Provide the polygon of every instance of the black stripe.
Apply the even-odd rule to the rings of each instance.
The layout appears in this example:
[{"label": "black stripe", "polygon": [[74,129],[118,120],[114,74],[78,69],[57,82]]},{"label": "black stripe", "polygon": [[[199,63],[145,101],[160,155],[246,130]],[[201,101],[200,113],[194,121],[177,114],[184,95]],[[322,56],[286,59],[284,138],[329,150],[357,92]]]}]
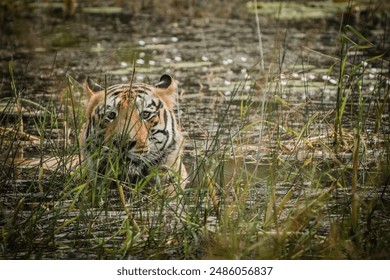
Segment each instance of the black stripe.
[{"label": "black stripe", "polygon": [[163,129],[162,130],[158,130],[158,133],[162,133],[165,137],[165,143],[160,142],[160,144],[164,144],[163,145],[161,149],[161,150],[165,150],[168,142],[169,142],[169,131],[167,130],[168,120],[168,112],[167,110],[163,110],[163,114],[164,122],[165,125]]},{"label": "black stripe", "polygon": [[152,102],[145,107],[148,108],[152,108],[154,106],[156,109],[157,112],[157,104],[153,98],[152,101]]},{"label": "black stripe", "polygon": [[91,124],[91,118],[90,116],[89,121],[87,128],[85,137],[86,139],[90,137],[89,136],[91,133],[91,128],[93,124]]},{"label": "black stripe", "polygon": [[95,110],[93,111],[95,111],[95,115],[99,115],[100,113],[100,106],[96,106]]},{"label": "black stripe", "polygon": [[[107,88],[107,95],[112,95],[116,96],[123,92],[128,92],[130,89],[130,85],[128,84],[116,84],[118,85],[113,85]],[[131,88],[134,92],[142,94],[150,94],[151,91],[151,87],[145,84],[133,84]]]},{"label": "black stripe", "polygon": [[107,91],[107,95],[111,95],[116,96],[125,91],[129,89],[129,87],[128,85],[120,84],[118,85],[114,85],[108,88]]},{"label": "black stripe", "polygon": [[134,92],[136,92],[138,94],[148,95],[150,93],[142,89],[135,89]]},{"label": "black stripe", "polygon": [[176,145],[176,140],[175,142],[176,134],[176,127],[173,125],[175,124],[174,120],[174,116],[172,112],[169,112],[170,114],[172,126],[171,129],[171,137],[169,145],[165,147],[167,150],[171,148]]}]

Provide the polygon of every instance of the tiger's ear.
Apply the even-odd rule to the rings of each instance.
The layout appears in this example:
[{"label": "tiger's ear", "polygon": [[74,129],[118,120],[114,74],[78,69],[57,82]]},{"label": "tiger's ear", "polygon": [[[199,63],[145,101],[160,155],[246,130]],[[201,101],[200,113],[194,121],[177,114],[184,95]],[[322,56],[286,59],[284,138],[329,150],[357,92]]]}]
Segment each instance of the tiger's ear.
[{"label": "tiger's ear", "polygon": [[170,75],[166,74],[165,74],[161,76],[160,81],[154,86],[158,89],[156,92],[164,101],[168,108],[173,109],[174,106],[176,102],[176,95],[175,93],[177,89],[177,83]]},{"label": "tiger's ear", "polygon": [[93,96],[95,92],[101,91],[105,89],[104,88],[98,84],[93,81],[90,77],[87,77],[86,86],[86,91],[89,98]]},{"label": "tiger's ear", "polygon": [[165,74],[160,77],[160,81],[155,85],[156,88],[167,89],[171,91],[174,87],[174,81],[170,75],[166,74]]}]

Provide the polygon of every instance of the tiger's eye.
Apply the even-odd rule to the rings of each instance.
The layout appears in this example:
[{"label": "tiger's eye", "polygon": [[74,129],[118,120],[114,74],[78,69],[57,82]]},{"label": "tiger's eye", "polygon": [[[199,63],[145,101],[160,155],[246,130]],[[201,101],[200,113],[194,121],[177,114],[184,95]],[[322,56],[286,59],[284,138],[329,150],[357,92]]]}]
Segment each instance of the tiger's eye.
[{"label": "tiger's eye", "polygon": [[144,119],[148,119],[151,115],[151,113],[149,112],[144,111],[143,113],[142,111],[142,118]]},{"label": "tiger's eye", "polygon": [[108,114],[108,118],[113,119],[116,117],[116,113],[115,112],[111,112]]}]

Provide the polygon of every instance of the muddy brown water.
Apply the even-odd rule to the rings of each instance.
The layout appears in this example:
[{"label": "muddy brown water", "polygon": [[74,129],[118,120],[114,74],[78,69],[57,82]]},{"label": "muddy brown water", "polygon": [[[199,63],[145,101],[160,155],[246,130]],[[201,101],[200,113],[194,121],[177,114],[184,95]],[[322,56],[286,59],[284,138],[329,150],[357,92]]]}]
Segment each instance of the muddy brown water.
[{"label": "muddy brown water", "polygon": [[[1,27],[0,71],[2,80],[0,88],[0,108],[3,112],[1,125],[5,127],[18,119],[16,114],[5,111],[10,97],[14,96],[9,72],[11,62],[16,89],[20,96],[42,106],[23,103],[27,109],[23,116],[25,133],[37,134],[35,125],[28,114],[37,114],[45,108],[61,110],[62,92],[68,88],[67,75],[80,85],[88,74],[102,83],[107,80],[108,84],[129,82],[134,62],[136,70],[135,81],[149,83],[156,82],[161,74],[170,73],[180,82],[178,116],[186,136],[185,162],[191,169],[197,157],[212,149],[216,133],[223,148],[229,155],[223,175],[227,181],[243,170],[257,170],[259,178],[265,179],[256,182],[256,187],[248,201],[249,206],[260,202],[265,192],[266,179],[270,172],[270,163],[274,155],[271,151],[279,145],[273,138],[276,124],[300,131],[313,114],[319,114],[317,127],[308,133],[308,137],[319,138],[331,133],[337,90],[338,70],[328,71],[332,66],[337,64],[340,45],[338,24],[341,14],[335,14],[328,18],[287,21],[280,21],[268,16],[260,16],[261,35],[265,69],[260,71],[261,63],[258,34],[254,15],[245,13],[242,17],[197,16],[167,20],[156,19],[150,14],[133,14],[122,11],[108,14],[90,11],[80,11],[72,18],[66,20],[57,8],[38,6],[27,15],[23,14],[12,19]],[[390,83],[388,53],[381,60],[366,63],[367,70],[364,75],[364,97],[371,101],[366,103],[366,131],[376,131],[376,101],[387,98]],[[370,198],[380,194],[384,204],[389,204],[388,179],[381,169],[381,165],[386,164],[386,155],[377,151],[386,151],[385,137],[380,139],[367,139],[367,156],[371,158],[363,169],[362,182]],[[388,49],[390,45],[388,31],[380,20],[366,25],[364,34],[376,47],[369,51],[359,51],[351,54],[353,62],[357,64]],[[13,190],[27,187],[31,180],[27,178],[18,178],[10,184],[3,171],[1,181],[3,185],[1,206],[5,213],[14,209],[18,196]],[[294,159],[287,153],[281,155],[281,159],[291,161],[298,166],[305,161],[309,152],[303,148]],[[385,135],[389,133],[389,107],[384,105],[379,133]],[[275,138],[286,141],[282,144],[286,150],[295,151],[295,144],[288,133],[281,132]],[[380,214],[384,233],[390,232],[389,207]],[[24,156],[39,159],[42,151],[35,147],[25,147]],[[57,132],[51,129],[50,135],[62,144],[64,124],[59,123]],[[291,186],[291,182],[278,182],[277,194],[283,196]],[[348,192],[341,191],[335,194],[335,200],[347,207],[345,202]],[[344,119],[352,119],[356,104],[349,102]],[[320,152],[311,152],[313,158],[329,160],[333,155]],[[59,250],[51,256],[58,257],[72,257],[72,253],[66,254]],[[264,113],[265,125],[260,114],[263,101],[267,102]],[[262,144],[259,148],[259,133],[263,129]],[[49,148],[42,152],[48,156],[52,153]],[[89,257],[76,252],[73,257]],[[351,154],[345,153],[345,161],[350,160]],[[51,257],[49,248],[43,257]],[[70,139],[75,136],[70,129]],[[311,182],[302,180],[303,185]],[[50,201],[50,195],[44,199]]]}]

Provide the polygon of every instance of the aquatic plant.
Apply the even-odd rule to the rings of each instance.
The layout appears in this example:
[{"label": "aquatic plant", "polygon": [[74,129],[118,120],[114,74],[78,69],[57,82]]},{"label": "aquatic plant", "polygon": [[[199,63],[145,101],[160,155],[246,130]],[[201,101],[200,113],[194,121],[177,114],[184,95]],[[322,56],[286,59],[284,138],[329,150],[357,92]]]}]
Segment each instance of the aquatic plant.
[{"label": "aquatic plant", "polygon": [[[22,82],[14,77],[12,60],[9,65],[12,96],[0,99],[0,170],[1,212],[0,258],[115,259],[199,259],[322,259],[389,258],[389,209],[388,205],[389,165],[389,90],[388,65],[381,53],[372,52],[374,44],[355,28],[347,25],[340,32],[339,53],[329,58],[333,61],[314,78],[315,69],[308,64],[304,51],[295,66],[285,65],[284,54],[287,42],[280,33],[275,35],[275,52],[272,61],[259,69],[263,56],[262,52],[244,79],[234,85],[229,93],[217,99],[216,121],[209,130],[180,118],[188,133],[186,159],[190,175],[190,186],[173,197],[165,197],[161,182],[148,183],[158,176],[158,170],[133,185],[121,180],[122,166],[117,157],[112,157],[105,172],[93,175],[82,164],[78,136],[84,116],[82,109],[82,85],[70,75],[66,76],[67,84],[61,92],[61,102],[53,100],[40,103],[28,99],[17,85]],[[177,63],[177,67],[197,68],[212,65],[208,62]],[[193,138],[196,133],[202,133],[202,142]],[[305,50],[317,56],[325,55],[313,50]],[[109,84],[105,74],[103,84]],[[314,90],[322,95],[313,96]]]}]

